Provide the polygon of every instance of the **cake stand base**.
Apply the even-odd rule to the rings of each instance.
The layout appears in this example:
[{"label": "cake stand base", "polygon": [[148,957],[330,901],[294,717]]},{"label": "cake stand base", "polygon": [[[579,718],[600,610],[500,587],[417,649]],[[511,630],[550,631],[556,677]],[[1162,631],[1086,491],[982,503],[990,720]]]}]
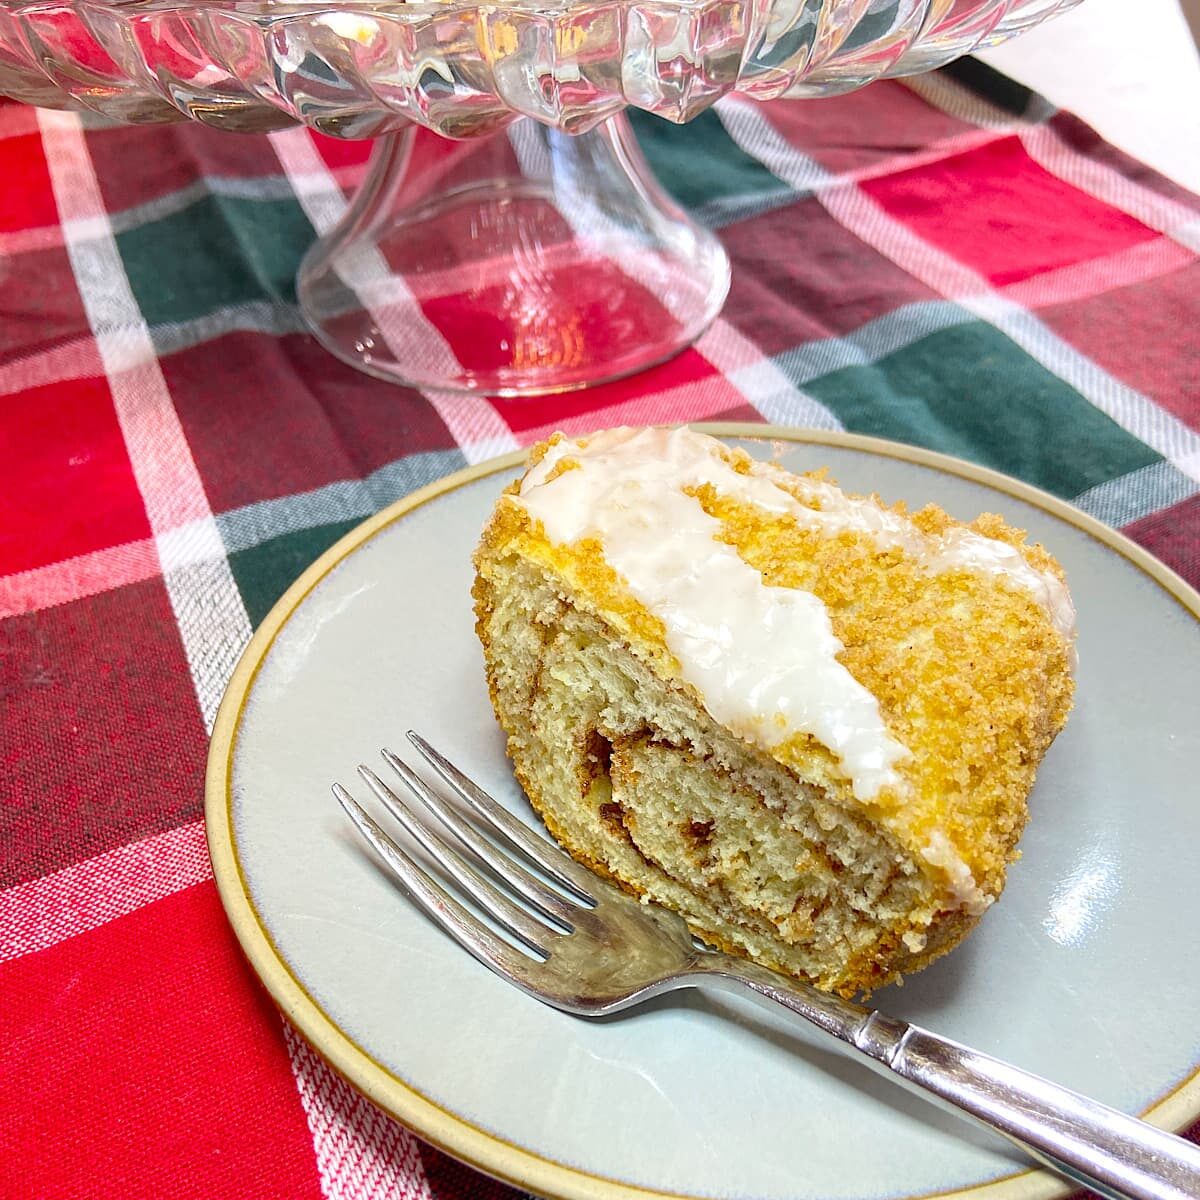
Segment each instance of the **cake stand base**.
[{"label": "cake stand base", "polygon": [[378,140],[363,185],[337,227],[309,251],[296,282],[302,311],[315,336],[336,356],[371,375],[412,387],[511,396],[555,393],[615,379],[667,360],[692,343],[718,314],[729,287],[729,260],[717,239],[670,200],[651,175],[624,115],[573,137],[526,120],[490,137],[455,143],[414,127]]}]

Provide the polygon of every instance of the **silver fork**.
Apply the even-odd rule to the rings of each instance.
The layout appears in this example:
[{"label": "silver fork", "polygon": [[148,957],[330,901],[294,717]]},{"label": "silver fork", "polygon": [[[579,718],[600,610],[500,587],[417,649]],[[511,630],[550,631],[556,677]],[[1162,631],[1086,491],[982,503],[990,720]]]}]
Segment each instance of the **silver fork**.
[{"label": "silver fork", "polygon": [[1176,1136],[925,1029],[829,995],[755,964],[698,946],[681,918],[655,905],[642,904],[578,864],[511,815],[417,734],[408,732],[410,742],[473,813],[471,822],[391,750],[382,756],[421,805],[412,808],[365,765],[358,772],[385,807],[477,907],[528,952],[503,939],[436,880],[371,817],[339,783],[332,786],[337,801],[414,902],[478,960],[534,998],[567,1012],[591,1018],[619,1012],[666,991],[686,987],[747,994],[803,1017],[881,1073],[953,1111],[973,1118],[1013,1141],[1033,1158],[1070,1180],[1116,1200],[1200,1200],[1200,1149]]}]

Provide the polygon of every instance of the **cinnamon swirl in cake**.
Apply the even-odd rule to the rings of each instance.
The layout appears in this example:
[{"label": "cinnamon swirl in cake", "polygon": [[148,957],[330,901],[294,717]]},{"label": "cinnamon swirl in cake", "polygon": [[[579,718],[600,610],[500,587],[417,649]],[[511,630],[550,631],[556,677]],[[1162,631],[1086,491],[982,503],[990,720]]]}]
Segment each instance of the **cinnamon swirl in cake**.
[{"label": "cinnamon swirl in cake", "polygon": [[963,525],[932,505],[915,512],[844,492],[820,475],[795,475],[690,430],[616,429],[574,441],[558,435],[534,449],[526,475],[500,498],[477,551],[474,599],[491,695],[519,780],[552,834],[571,854],[637,894],[679,912],[704,940],[845,995],[866,992],[920,968],[961,941],[1000,894],[1023,827],[1036,769],[1071,709],[1074,612],[1061,569],[1051,556],[993,514]]}]

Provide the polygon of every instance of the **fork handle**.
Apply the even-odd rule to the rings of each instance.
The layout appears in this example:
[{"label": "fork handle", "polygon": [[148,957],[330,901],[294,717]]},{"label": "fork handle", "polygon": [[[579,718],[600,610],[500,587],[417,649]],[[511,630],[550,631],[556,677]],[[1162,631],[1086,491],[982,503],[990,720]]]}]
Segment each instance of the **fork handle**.
[{"label": "fork handle", "polygon": [[874,1044],[858,1046],[907,1085],[981,1121],[1069,1180],[1115,1200],[1200,1200],[1200,1148],[1174,1135],[1016,1067],[914,1025],[895,1022],[904,1028],[898,1037],[875,1037],[871,1030],[864,1030],[865,1040]]},{"label": "fork handle", "polygon": [[1071,1181],[1114,1200],[1200,1200],[1200,1148],[1172,1134],[997,1059],[915,1025],[828,996],[789,988],[786,980],[770,972],[757,973],[741,962],[735,972],[718,972],[727,979],[734,973],[744,987],[797,1013],[855,1049],[873,1065],[924,1097],[975,1119],[1009,1139],[1035,1159]]}]

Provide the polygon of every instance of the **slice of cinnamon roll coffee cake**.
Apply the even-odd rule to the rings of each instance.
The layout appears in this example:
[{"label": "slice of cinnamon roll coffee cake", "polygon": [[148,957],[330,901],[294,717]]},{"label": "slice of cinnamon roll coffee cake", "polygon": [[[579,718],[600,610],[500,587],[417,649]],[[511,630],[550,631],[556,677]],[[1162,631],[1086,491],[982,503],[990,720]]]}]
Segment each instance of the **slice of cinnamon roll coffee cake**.
[{"label": "slice of cinnamon roll coffee cake", "polygon": [[1071,709],[1074,613],[1061,568],[1046,551],[990,513],[964,525],[932,505],[915,513],[843,492],[821,476],[796,476],[687,429],[616,429],[574,441],[558,435],[534,449],[527,474],[500,497],[476,555],[475,603],[491,695],[520,783],[553,835],[571,854],[630,890],[680,913],[709,942],[846,995],[869,991],[923,966],[958,943],[1000,894],[1023,827],[1036,769]]}]

